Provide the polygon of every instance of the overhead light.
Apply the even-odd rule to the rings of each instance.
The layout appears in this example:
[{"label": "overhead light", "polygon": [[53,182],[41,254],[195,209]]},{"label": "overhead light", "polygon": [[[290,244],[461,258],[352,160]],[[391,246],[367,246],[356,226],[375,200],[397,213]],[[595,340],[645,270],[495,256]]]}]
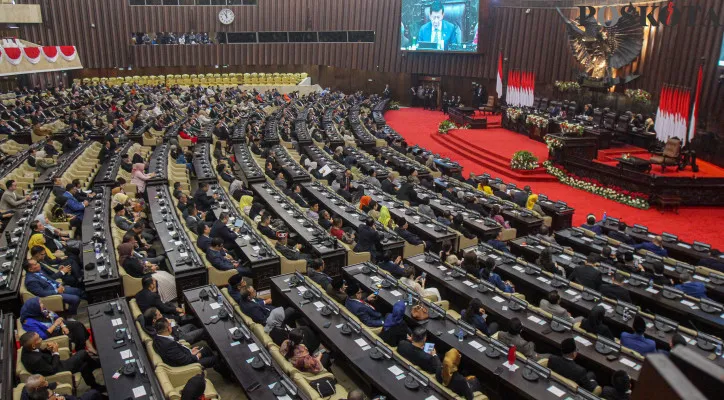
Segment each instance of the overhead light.
[{"label": "overhead light", "polygon": [[19,26],[18,26],[14,24],[8,24],[7,27],[9,29],[19,29]]}]

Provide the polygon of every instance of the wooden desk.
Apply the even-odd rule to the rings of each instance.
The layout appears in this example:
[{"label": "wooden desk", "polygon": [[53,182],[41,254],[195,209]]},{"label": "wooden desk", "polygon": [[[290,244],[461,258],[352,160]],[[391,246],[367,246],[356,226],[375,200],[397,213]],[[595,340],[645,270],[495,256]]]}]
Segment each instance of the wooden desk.
[{"label": "wooden desk", "polygon": [[89,304],[115,299],[122,294],[122,284],[117,264],[116,256],[112,240],[106,240],[112,237],[113,216],[111,214],[111,192],[109,187],[103,187],[89,203],[85,210],[82,227],[81,226],[83,242],[81,250],[82,266],[93,265],[91,270],[84,268],[84,282]]}]

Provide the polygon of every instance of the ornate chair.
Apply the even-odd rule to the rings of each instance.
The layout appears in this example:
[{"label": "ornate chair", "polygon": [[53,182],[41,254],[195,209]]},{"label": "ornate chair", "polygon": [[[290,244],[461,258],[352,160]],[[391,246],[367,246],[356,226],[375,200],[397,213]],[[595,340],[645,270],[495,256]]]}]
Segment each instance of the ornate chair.
[{"label": "ornate chair", "polygon": [[662,172],[666,171],[665,170],[666,166],[678,166],[679,164],[681,153],[681,139],[675,138],[668,138],[662,153],[652,153],[654,154],[650,159],[650,164],[657,164],[661,165]]}]

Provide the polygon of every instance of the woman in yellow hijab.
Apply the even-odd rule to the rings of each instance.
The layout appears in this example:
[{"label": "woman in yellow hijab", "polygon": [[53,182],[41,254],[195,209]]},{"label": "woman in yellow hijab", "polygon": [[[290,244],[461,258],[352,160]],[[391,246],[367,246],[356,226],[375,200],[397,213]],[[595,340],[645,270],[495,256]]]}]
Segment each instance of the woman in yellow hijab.
[{"label": "woman in yellow hijab", "polygon": [[248,215],[249,211],[250,210],[253,203],[253,197],[251,196],[245,195],[241,197],[239,204],[240,209],[247,215]]},{"label": "woman in yellow hijab", "polygon": [[459,373],[458,370],[461,359],[461,353],[456,349],[452,347],[445,355],[441,365],[436,373],[436,380],[457,394],[466,399],[473,399],[475,391],[480,391],[480,384],[478,380],[475,376],[470,376],[466,377]]},{"label": "woman in yellow hijab", "polygon": [[487,178],[483,178],[478,185],[477,189],[484,192],[486,194],[492,196],[493,194],[492,188],[489,186],[489,182]]},{"label": "woman in yellow hijab", "polygon": [[528,198],[526,204],[526,208],[539,214],[540,215],[544,215],[543,212],[542,208],[537,204],[538,200],[538,195],[536,194],[531,194]]},{"label": "woman in yellow hijab", "polygon": [[44,235],[39,232],[32,235],[31,236],[28,243],[28,251],[30,251],[33,247],[38,246],[44,249],[46,253],[46,257],[51,260],[55,260],[57,258],[55,254],[46,247],[46,243]]},{"label": "woman in yellow hijab", "polygon": [[379,216],[378,221],[384,226],[388,228],[389,229],[394,229],[394,222],[392,221],[390,212],[387,206],[382,206],[379,211]]}]

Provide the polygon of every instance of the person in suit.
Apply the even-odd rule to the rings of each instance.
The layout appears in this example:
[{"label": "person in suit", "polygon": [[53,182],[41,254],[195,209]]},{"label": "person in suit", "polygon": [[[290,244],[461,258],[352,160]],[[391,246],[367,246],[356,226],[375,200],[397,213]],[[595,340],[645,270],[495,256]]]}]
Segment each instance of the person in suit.
[{"label": "person in suit", "polygon": [[197,241],[197,247],[206,253],[210,246],[212,240],[210,236],[211,228],[210,224],[203,222],[205,223],[198,224],[196,232],[198,236]]},{"label": "person in suit", "polygon": [[320,258],[316,258],[309,261],[307,267],[307,276],[326,290],[326,289],[332,282],[332,278],[324,272],[325,265],[324,261]]},{"label": "person in suit", "polygon": [[202,182],[197,190],[194,194],[193,199],[199,211],[208,212],[211,208],[211,206],[214,202],[217,199],[218,195],[214,193],[212,197],[207,194],[209,190],[209,186],[208,182]]},{"label": "person in suit", "polygon": [[662,286],[667,285],[673,285],[673,279],[669,278],[664,275],[665,267],[662,261],[657,261],[653,263],[653,274],[650,276],[654,284]]},{"label": "person in suit", "polygon": [[306,200],[302,197],[301,192],[301,186],[297,184],[293,186],[293,191],[290,196],[290,198],[296,202],[298,206],[305,208],[309,208],[309,205]]},{"label": "person in suit", "polygon": [[691,274],[687,272],[681,273],[681,283],[676,285],[675,284],[675,288],[680,290],[686,294],[693,297],[701,299],[702,298],[707,298],[706,293],[706,286],[704,282],[698,281],[694,281]]},{"label": "person in suit", "polygon": [[171,323],[165,318],[161,318],[154,323],[154,328],[157,334],[153,338],[153,348],[163,361],[166,364],[173,367],[183,366],[198,363],[205,368],[209,368],[215,366],[216,362],[216,357],[208,347],[194,347],[190,349],[179,343],[173,335]]},{"label": "person in suit", "polygon": [[89,389],[79,397],[70,395],[56,396],[55,391],[57,387],[57,382],[49,383],[45,377],[39,374],[33,374],[28,377],[22,390],[20,396],[20,400],[102,400],[104,396],[96,389]]},{"label": "person in suit", "polygon": [[623,285],[624,277],[623,275],[617,273],[612,275],[611,279],[611,283],[603,283],[600,287],[600,293],[607,298],[614,299],[626,302],[631,303],[631,298],[628,290],[621,285]]},{"label": "person in suit", "polygon": [[251,276],[251,269],[242,265],[239,261],[235,260],[228,254],[226,252],[223,247],[224,243],[222,239],[218,237],[213,238],[210,246],[206,252],[206,258],[213,267],[219,270],[224,271],[235,269],[241,276]]},{"label": "person in suit", "polygon": [[520,333],[522,332],[522,324],[519,318],[513,317],[509,322],[507,331],[502,331],[498,333],[498,340],[508,346],[516,346],[517,351],[520,352],[530,359],[536,359],[538,356],[535,350],[535,343],[527,341],[521,337]]},{"label": "person in suit", "polygon": [[567,338],[563,340],[561,347],[562,349],[562,356],[551,355],[549,359],[548,366],[550,370],[559,374],[573,381],[583,388],[589,391],[593,391],[598,385],[594,374],[577,364],[575,360],[577,356],[576,343],[573,338]]},{"label": "person in suit", "polygon": [[357,243],[354,248],[353,251],[360,253],[363,252],[370,252],[371,258],[373,262],[376,261],[381,253],[381,240],[380,233],[376,230],[375,221],[372,217],[366,217],[364,223],[359,226],[357,232]]},{"label": "person in suit", "polygon": [[265,325],[271,313],[278,308],[283,309],[284,318],[284,322],[290,325],[293,325],[294,320],[298,317],[294,309],[290,307],[285,308],[275,307],[261,299],[257,299],[257,293],[253,286],[247,285],[238,290],[239,296],[235,299],[239,305],[241,311],[255,322],[259,324]]},{"label": "person in suit", "polygon": [[605,314],[605,308],[601,305],[597,305],[592,308],[587,317],[583,319],[580,325],[581,329],[593,334],[605,337],[614,341],[614,337],[610,329],[604,322]]},{"label": "person in suit", "polygon": [[199,212],[197,207],[196,207],[195,203],[191,203],[187,208],[187,212],[188,216],[185,219],[186,225],[189,230],[193,232],[197,232],[199,223],[203,223],[206,217],[206,213],[202,212]]},{"label": "person in suit", "polygon": [[487,315],[481,300],[478,298],[472,298],[465,310],[462,310],[461,315],[461,319],[471,325],[484,334],[488,336],[495,334],[498,330],[498,324],[495,322],[487,323]]},{"label": "person in suit", "polygon": [[79,372],[88,386],[100,392],[105,392],[106,388],[97,383],[93,374],[94,369],[100,368],[100,364],[96,360],[92,359],[87,351],[83,349],[79,350],[74,354],[65,360],[61,360],[58,352],[59,348],[57,342],[47,342],[47,347],[41,350],[43,342],[39,335],[35,332],[30,331],[23,334],[20,338],[20,344],[23,349],[21,361],[28,372],[45,376],[50,376],[63,371],[69,371],[74,374]]},{"label": "person in suit", "polygon": [[238,238],[238,234],[227,226],[229,222],[229,214],[223,211],[219,216],[218,220],[214,222],[211,228],[210,236],[212,239],[217,238],[222,239],[224,247],[228,250],[233,250],[237,248],[236,239]]},{"label": "person in suit", "polygon": [[594,215],[592,214],[588,214],[587,217],[586,222],[579,227],[589,230],[593,232],[597,235],[601,235],[602,234],[602,230],[601,226],[596,224],[596,219]]},{"label": "person in suit", "polygon": [[399,224],[397,230],[396,228],[396,233],[406,241],[411,244],[416,246],[417,245],[424,244],[425,250],[429,247],[428,243],[424,241],[417,235],[413,233],[408,230],[409,226],[408,222],[404,219],[402,219]]},{"label": "person in suit", "polygon": [[506,243],[502,240],[503,238],[504,233],[502,229],[501,229],[496,236],[496,237],[497,238],[488,240],[487,243],[489,245],[495,249],[508,254],[512,254],[511,253]]},{"label": "person in suit", "polygon": [[76,314],[80,300],[85,297],[85,293],[80,289],[68,286],[55,281],[56,278],[60,278],[62,273],[60,271],[56,274],[51,275],[52,271],[43,269],[36,260],[31,258],[23,262],[23,268],[26,272],[25,283],[27,290],[34,295],[40,297],[45,297],[58,294],[62,296],[63,302],[68,308],[68,313],[72,315]]},{"label": "person in suit", "polygon": [[405,269],[402,264],[403,260],[402,256],[398,256],[394,259],[393,256],[389,251],[384,251],[377,261],[377,265],[384,270],[388,272],[394,276],[398,278],[405,276]]},{"label": "person in suit", "polygon": [[629,245],[633,245],[634,241],[626,232],[627,225],[623,222],[619,221],[617,230],[612,230],[608,232],[608,236],[613,239],[617,240],[621,242]]},{"label": "person in suit", "polygon": [[[203,329],[197,328],[194,324],[188,323],[190,324],[179,325],[172,319],[167,319],[171,326],[171,333],[175,340],[184,340],[191,344],[196,343],[203,339],[205,334]],[[153,336],[157,335],[155,328],[155,324],[157,321],[165,318],[161,312],[156,307],[149,307],[142,315],[137,322],[142,322],[141,327],[149,336]]]},{"label": "person in suit", "polygon": [[170,318],[180,322],[185,315],[184,310],[169,302],[164,303],[157,291],[157,282],[151,275],[147,275],[142,278],[142,290],[137,293],[135,297],[138,306],[142,313],[152,307],[156,308],[163,314],[165,318]]},{"label": "person in suit", "polygon": [[277,239],[275,231],[270,227],[271,221],[271,215],[265,212],[261,217],[260,221],[257,225],[257,229],[264,235],[270,239],[275,240]]},{"label": "person in suit", "polygon": [[383,321],[382,314],[375,309],[369,302],[375,301],[376,297],[374,294],[370,294],[364,301],[362,298],[362,290],[356,282],[349,282],[346,292],[348,297],[345,301],[345,307],[351,311],[364,325],[371,327],[378,327],[383,325]]},{"label": "person in suit", "polygon": [[564,307],[560,306],[560,295],[556,289],[548,293],[547,299],[541,299],[539,305],[542,310],[547,312],[557,317],[569,320],[573,319],[571,315]]},{"label": "person in suit", "polygon": [[437,43],[437,50],[447,50],[450,44],[459,44],[461,39],[457,34],[457,26],[453,23],[444,20],[444,8],[441,2],[436,0],[430,5],[429,22],[421,26],[418,33],[418,42],[428,42]]},{"label": "person in suit", "polygon": [[427,353],[424,349],[427,338],[427,331],[425,327],[419,327],[414,329],[409,340],[404,340],[400,341],[397,350],[400,355],[413,364],[425,371],[432,374],[436,373],[441,363],[434,348]]},{"label": "person in suit", "polygon": [[612,375],[611,382],[611,386],[604,386],[601,393],[601,398],[607,400],[629,400],[631,397],[631,385],[630,378],[626,372],[622,370],[618,370]]},{"label": "person in suit", "polygon": [[644,242],[633,246],[635,250],[643,249],[651,252],[659,256],[663,257],[667,257],[668,253],[666,249],[662,247],[663,241],[661,236],[655,236],[651,242]]},{"label": "person in suit", "polygon": [[68,214],[74,215],[78,221],[82,221],[84,216],[85,211],[85,207],[89,205],[87,200],[80,202],[75,196],[78,190],[76,186],[71,183],[66,185],[66,190],[63,195],[67,200],[64,207],[64,211]]},{"label": "person in suit", "polygon": [[527,202],[528,198],[532,192],[530,186],[525,186],[523,190],[517,190],[513,193],[512,197],[512,201],[516,204],[521,207],[526,207]]},{"label": "person in suit", "polygon": [[391,181],[389,176],[386,176],[385,178],[381,180],[381,184],[382,190],[386,193],[391,195],[395,195],[398,189],[397,188],[393,182]]},{"label": "person in suit", "polygon": [[584,286],[599,291],[602,284],[602,275],[595,265],[598,261],[598,255],[590,252],[584,265],[576,267],[570,274],[569,279]]},{"label": "person in suit", "polygon": [[277,232],[277,242],[274,248],[281,253],[284,257],[292,261],[302,259],[309,262],[311,256],[307,254],[301,252],[302,245],[298,243],[294,246],[288,246],[288,232]]},{"label": "person in suit", "polygon": [[6,189],[3,193],[0,199],[0,210],[15,210],[30,200],[30,195],[23,196],[22,194],[18,195],[16,192],[17,184],[13,179],[6,181]]},{"label": "person in suit", "polygon": [[656,345],[654,340],[646,338],[644,334],[646,330],[646,321],[639,315],[635,315],[633,322],[633,333],[623,332],[622,331],[620,341],[621,345],[628,348],[636,351],[640,354],[645,356],[646,354],[656,352]]}]

